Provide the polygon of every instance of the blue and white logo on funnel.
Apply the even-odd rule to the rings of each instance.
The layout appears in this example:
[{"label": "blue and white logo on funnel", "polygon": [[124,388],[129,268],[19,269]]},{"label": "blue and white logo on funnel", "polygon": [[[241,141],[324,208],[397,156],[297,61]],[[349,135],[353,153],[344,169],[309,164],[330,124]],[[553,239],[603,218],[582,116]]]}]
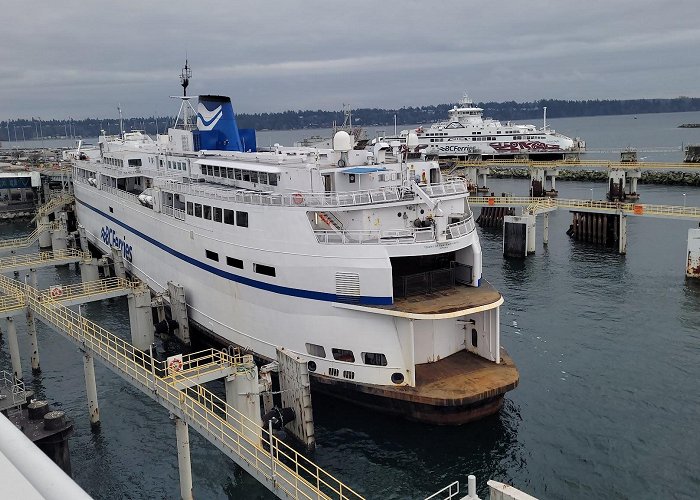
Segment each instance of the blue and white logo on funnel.
[{"label": "blue and white logo on funnel", "polygon": [[197,111],[197,128],[201,131],[208,131],[213,130],[216,125],[223,115],[222,106],[220,105],[211,111],[206,108],[202,102],[199,101]]}]

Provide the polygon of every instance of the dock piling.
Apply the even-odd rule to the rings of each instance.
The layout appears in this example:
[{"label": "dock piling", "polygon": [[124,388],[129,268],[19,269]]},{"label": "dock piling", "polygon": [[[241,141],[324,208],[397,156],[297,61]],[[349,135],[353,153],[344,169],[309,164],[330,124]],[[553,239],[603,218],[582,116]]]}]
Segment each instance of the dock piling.
[{"label": "dock piling", "polygon": [[190,449],[189,441],[188,424],[173,414],[169,416],[175,422],[177,444],[178,462],[180,485],[181,500],[193,500],[193,486],[191,466]]},{"label": "dock piling", "polygon": [[31,353],[30,356],[32,373],[37,374],[41,372],[40,363],[39,350],[35,317],[30,307],[27,307],[26,312],[27,329],[30,340],[30,349]]},{"label": "dock piling", "polygon": [[[245,355],[243,363],[238,368],[236,372],[225,379],[226,402],[251,421],[256,422],[257,426],[245,425],[246,420],[242,418],[243,428],[239,431],[252,443],[259,443],[262,436],[260,431],[261,413],[259,391],[258,370],[253,359],[252,355]],[[227,420],[231,425],[238,426],[237,418],[227,413]]]},{"label": "dock piling", "polygon": [[187,308],[184,287],[180,284],[169,281],[168,284],[168,290],[170,298],[170,306],[172,319],[176,321],[178,325],[175,334],[180,341],[187,345],[191,345]]},{"label": "dock piling", "polygon": [[99,430],[100,424],[100,419],[94,367],[94,361],[92,355],[84,351],[83,356],[84,372],[86,387],[90,425],[93,431]]},{"label": "dock piling", "polygon": [[544,212],[543,217],[543,244],[546,245],[548,244],[549,226],[549,214]]},{"label": "dock piling", "polygon": [[112,258],[114,266],[115,275],[120,278],[126,279],[126,273],[122,253],[118,248],[112,247],[111,250]]},{"label": "dock piling", "polygon": [[147,287],[143,286],[136,289],[128,295],[128,302],[132,343],[138,350],[147,351],[150,347],[154,340],[154,329],[151,305],[151,297],[150,292]]},{"label": "dock piling", "polygon": [[7,317],[6,319],[7,323],[8,345],[10,353],[11,361],[15,382],[23,381],[20,352],[17,337],[16,326],[12,317]]},{"label": "dock piling", "polygon": [[[46,229],[39,234],[38,239],[40,249],[43,249],[51,247],[52,240],[51,233],[48,229]],[[39,221],[39,225],[44,227],[44,228],[48,228],[50,221],[48,215],[43,215]]]}]

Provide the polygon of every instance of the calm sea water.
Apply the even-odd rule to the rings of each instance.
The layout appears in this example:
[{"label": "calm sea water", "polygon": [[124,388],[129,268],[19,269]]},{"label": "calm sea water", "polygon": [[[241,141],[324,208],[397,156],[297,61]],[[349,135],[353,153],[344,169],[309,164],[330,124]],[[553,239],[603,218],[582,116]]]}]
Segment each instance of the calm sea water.
[{"label": "calm sea water", "polygon": [[[684,281],[687,229],[696,224],[679,221],[639,218],[628,218],[628,254],[624,256],[570,241],[565,234],[571,215],[563,210],[550,215],[550,244],[543,247],[539,220],[537,253],[522,262],[502,259],[500,231],[481,231],[485,277],[501,290],[506,300],[501,313],[502,342],[520,368],[521,386],[507,395],[505,407],[498,415],[455,429],[413,424],[375,414],[320,396],[313,396],[318,447],[314,460],[369,498],[422,498],[456,479],[465,484],[467,474],[476,473],[483,494],[487,478],[508,482],[538,497],[553,499],[623,498],[697,498],[700,494],[700,389],[700,284]],[[74,477],[94,498],[178,498],[179,491],[174,427],[164,409],[95,363],[103,430],[93,435],[88,424],[81,353],[39,323],[39,338],[43,372],[35,377],[28,372],[28,341],[22,321],[18,321],[26,380],[38,393],[66,411],[77,427],[71,442]],[[639,147],[672,147],[700,141],[700,130],[675,128],[679,123],[700,122],[700,113],[667,114],[551,120],[551,124],[564,133],[586,137],[590,148]],[[194,431],[190,431],[195,497],[200,498],[271,498],[270,494]],[[120,299],[85,306],[85,314],[126,339],[130,333],[125,299]],[[699,189],[642,185],[642,202],[700,206]],[[603,198],[605,184],[558,182],[561,197]],[[78,281],[80,274],[72,267],[40,270],[40,286]],[[526,181],[490,179],[489,188],[525,195]],[[2,238],[28,232],[25,223],[1,223]],[[281,132],[274,141],[286,144],[309,135],[309,131]],[[10,369],[5,338],[0,351],[0,368]],[[680,161],[681,151],[659,155],[666,161]]]}]

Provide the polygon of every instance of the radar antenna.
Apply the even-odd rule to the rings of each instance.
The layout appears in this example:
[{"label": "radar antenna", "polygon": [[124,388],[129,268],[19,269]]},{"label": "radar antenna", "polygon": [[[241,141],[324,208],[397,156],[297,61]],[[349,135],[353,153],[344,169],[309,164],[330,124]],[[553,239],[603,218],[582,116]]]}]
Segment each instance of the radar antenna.
[{"label": "radar antenna", "polygon": [[188,61],[186,58],[186,62],[184,68],[182,69],[180,78],[183,89],[183,96],[186,97],[187,95],[187,88],[189,84],[189,80],[192,76],[192,72],[188,65]]}]

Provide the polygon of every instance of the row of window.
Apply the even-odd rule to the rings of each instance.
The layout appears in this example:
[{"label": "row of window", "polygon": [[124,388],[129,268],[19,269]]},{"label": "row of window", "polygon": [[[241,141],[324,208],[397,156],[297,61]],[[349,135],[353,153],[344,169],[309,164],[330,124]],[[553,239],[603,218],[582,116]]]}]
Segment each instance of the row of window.
[{"label": "row of window", "polygon": [[255,183],[264,184],[274,186],[278,186],[278,174],[246,170],[208,165],[201,165],[201,170],[202,174],[216,177],[232,179]]},{"label": "row of window", "polygon": [[182,161],[174,161],[168,160],[167,163],[167,167],[168,169],[184,171],[186,170],[186,162]]},{"label": "row of window", "polygon": [[[387,360],[385,355],[381,353],[362,352],[361,355],[363,363],[368,365],[379,366],[387,366]],[[354,353],[350,350],[337,348],[331,348],[334,360],[354,363],[355,361]],[[325,358],[326,354],[324,347],[316,344],[306,343],[306,349],[308,354],[316,357]]]},{"label": "row of window", "polygon": [[[253,263],[253,271],[258,274],[272,277],[276,277],[276,271],[275,267],[256,263]],[[244,269],[244,264],[242,260],[228,256],[226,256],[226,265],[239,269]],[[207,258],[214,261],[219,262],[219,253],[209,250],[205,250],[206,259]]]},{"label": "row of window", "polygon": [[186,214],[192,216],[230,225],[236,225],[240,227],[248,227],[249,220],[248,216],[248,212],[241,211],[237,211],[204,205],[199,203],[186,202]]},{"label": "row of window", "polygon": [[123,160],[115,158],[108,157],[104,157],[103,160],[105,164],[114,166],[119,167],[123,167]]}]

